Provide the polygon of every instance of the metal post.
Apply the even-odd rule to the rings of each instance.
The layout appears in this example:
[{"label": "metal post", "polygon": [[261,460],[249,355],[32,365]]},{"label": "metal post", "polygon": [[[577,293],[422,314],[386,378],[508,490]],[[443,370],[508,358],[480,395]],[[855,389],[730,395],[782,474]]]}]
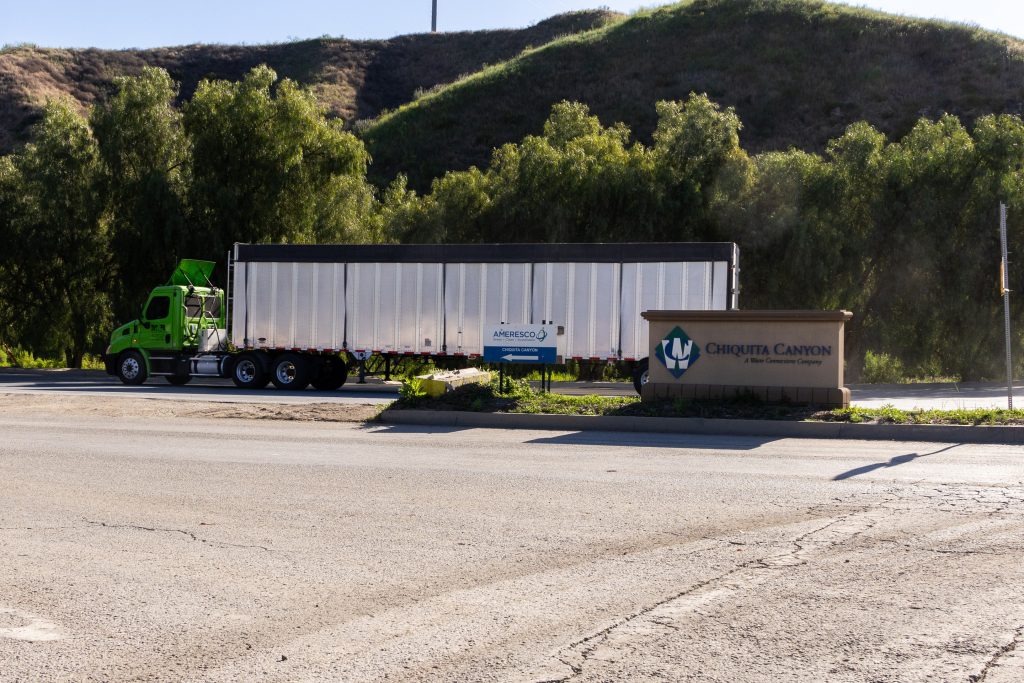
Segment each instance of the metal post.
[{"label": "metal post", "polygon": [[1000,284],[1004,305],[1004,324],[1008,405],[1008,409],[1013,410],[1013,386],[1011,354],[1010,311],[1008,277],[1007,224],[1006,226],[1007,212],[1006,204],[1000,202],[1000,233],[1001,247]]},{"label": "metal post", "polygon": [[432,0],[432,11],[431,32],[436,32],[437,28],[437,0]]}]

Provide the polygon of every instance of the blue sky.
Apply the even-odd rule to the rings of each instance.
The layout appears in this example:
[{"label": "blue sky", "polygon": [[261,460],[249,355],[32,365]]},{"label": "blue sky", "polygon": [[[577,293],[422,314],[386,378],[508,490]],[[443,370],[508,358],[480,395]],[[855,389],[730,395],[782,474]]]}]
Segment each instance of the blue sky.
[{"label": "blue sky", "polygon": [[[151,47],[197,43],[265,43],[328,35],[355,38],[382,38],[429,30],[431,0],[377,0],[373,1],[313,0],[89,0],[0,0],[0,45],[28,42],[50,47],[95,47],[110,48]],[[439,0],[439,30],[448,31],[527,26],[556,13],[599,6],[626,12],[667,2],[625,0]],[[970,23],[1024,38],[1024,1],[1014,0],[869,0],[849,3],[914,16],[941,18]]]}]

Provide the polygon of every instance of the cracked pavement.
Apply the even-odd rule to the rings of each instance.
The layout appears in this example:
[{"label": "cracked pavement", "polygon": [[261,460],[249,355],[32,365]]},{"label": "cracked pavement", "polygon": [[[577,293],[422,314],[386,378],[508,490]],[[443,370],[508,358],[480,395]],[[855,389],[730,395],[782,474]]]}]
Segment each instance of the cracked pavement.
[{"label": "cracked pavement", "polygon": [[1023,447],[373,426],[219,419],[116,417],[60,412],[0,412],[0,680],[467,680],[534,681],[699,680],[742,681],[1018,681],[1024,679],[1024,458]]}]

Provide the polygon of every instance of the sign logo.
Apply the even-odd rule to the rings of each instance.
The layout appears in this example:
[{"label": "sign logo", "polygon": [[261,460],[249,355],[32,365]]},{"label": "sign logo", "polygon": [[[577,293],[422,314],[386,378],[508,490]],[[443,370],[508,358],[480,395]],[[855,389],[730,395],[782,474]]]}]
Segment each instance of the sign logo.
[{"label": "sign logo", "polygon": [[656,348],[655,355],[676,379],[680,378],[692,364],[700,358],[700,347],[692,341],[680,327],[676,326],[666,337],[662,339]]},{"label": "sign logo", "polygon": [[543,342],[547,338],[548,334],[544,328],[541,328],[539,332],[537,333],[536,338],[538,342]]}]

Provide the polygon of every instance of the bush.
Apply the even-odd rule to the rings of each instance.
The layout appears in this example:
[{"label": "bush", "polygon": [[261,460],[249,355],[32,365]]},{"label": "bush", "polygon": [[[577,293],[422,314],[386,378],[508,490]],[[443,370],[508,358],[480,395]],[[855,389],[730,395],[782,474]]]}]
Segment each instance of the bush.
[{"label": "bush", "polygon": [[399,390],[399,402],[406,404],[413,404],[417,402],[422,398],[426,396],[426,392],[422,387],[422,380],[415,377],[410,377],[402,381],[402,385]]},{"label": "bush", "polygon": [[875,353],[869,350],[865,355],[864,368],[862,376],[862,380],[867,383],[899,383],[905,380],[903,364],[899,359],[886,353]]}]

